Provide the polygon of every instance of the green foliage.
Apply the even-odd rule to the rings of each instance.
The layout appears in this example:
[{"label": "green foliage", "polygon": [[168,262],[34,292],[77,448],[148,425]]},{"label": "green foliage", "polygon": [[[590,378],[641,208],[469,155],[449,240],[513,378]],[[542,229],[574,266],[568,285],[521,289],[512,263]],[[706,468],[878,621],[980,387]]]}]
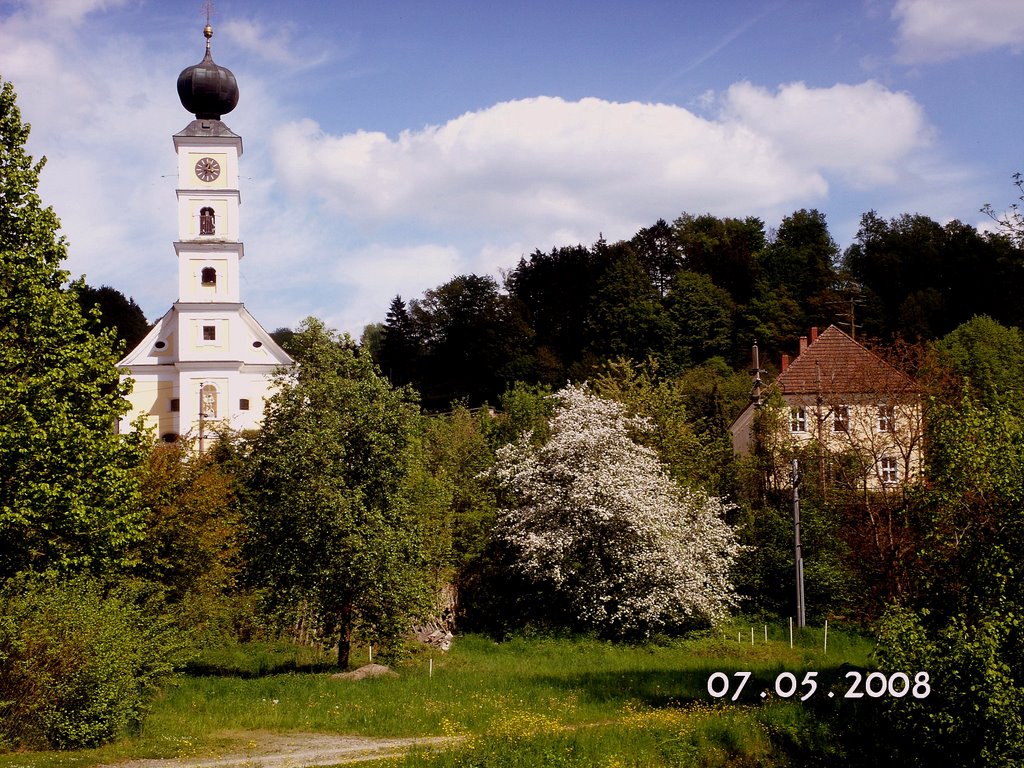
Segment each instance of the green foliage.
[{"label": "green foliage", "polygon": [[626,406],[630,413],[650,420],[652,428],[636,435],[637,441],[655,450],[671,477],[681,485],[704,489],[716,494],[723,494],[729,486],[729,466],[734,456],[724,430],[696,432],[687,409],[689,394],[681,380],[657,378],[658,364],[652,359],[642,366],[625,359],[608,362],[604,372],[593,381],[593,389],[599,396],[616,401]]},{"label": "green foliage", "polygon": [[921,528],[927,532],[918,584],[923,604],[946,613],[961,612],[971,615],[1009,602],[1016,606],[1024,606],[1024,584],[1021,579],[1019,552],[1024,551],[1024,490],[1019,479],[1024,475],[1024,422],[1014,407],[999,403],[987,407],[965,396],[958,405],[935,404],[930,408],[926,475],[930,485],[913,499]]},{"label": "green foliage", "polygon": [[62,584],[45,581],[13,580],[0,596],[0,746],[68,749],[100,745],[140,720],[155,684],[181,660],[182,639],[143,591],[123,588],[113,594],[105,593],[96,582],[81,578]]},{"label": "green foliage", "polygon": [[78,285],[67,288],[67,273],[59,267],[67,251],[54,210],[44,207],[36,191],[42,161],[35,163],[23,150],[30,128],[22,124],[11,83],[1,83],[0,88],[0,581],[22,571],[97,571],[124,564],[128,547],[138,538],[142,521],[135,470],[142,458],[140,437],[114,435],[113,425],[127,410],[126,385],[119,382],[112,330],[95,336],[78,306]]},{"label": "green foliage", "polygon": [[181,622],[197,636],[211,641],[233,634],[240,617],[236,613],[246,602],[236,583],[241,565],[238,549],[238,514],[235,503],[236,481],[226,460],[232,439],[231,435],[222,435],[215,449],[199,455],[188,441],[180,440],[173,444],[157,444],[151,450],[142,471],[141,492],[147,513],[144,538],[136,544],[134,572],[143,578],[162,585]]},{"label": "green foliage", "polygon": [[1024,469],[1024,427],[1016,408],[1001,401],[985,405],[965,395],[959,403],[931,405],[927,446],[927,484],[912,499],[919,528],[925,532],[908,607],[892,610],[880,624],[878,658],[883,666],[930,673],[934,694],[917,704],[888,708],[887,719],[892,732],[881,748],[894,749],[912,734],[916,748],[905,756],[907,764],[932,765],[939,761],[950,765],[1017,766],[1024,760],[1024,651],[1024,589],[1020,575],[1020,552],[1024,550],[1024,494],[1019,483]]},{"label": "green foliage", "polygon": [[588,348],[598,360],[614,357],[646,356],[649,350],[662,350],[669,332],[668,318],[650,279],[627,244],[616,246],[602,246],[608,249],[611,262],[598,281],[597,290],[587,316]]},{"label": "green foliage", "polygon": [[986,315],[978,315],[959,326],[935,344],[941,362],[950,366],[956,375],[970,383],[971,393],[983,403],[1007,403],[1021,405],[1024,379],[1024,336],[1018,328],[1004,326]]},{"label": "green foliage", "polygon": [[96,288],[80,283],[75,286],[83,315],[91,318],[94,307],[99,310],[99,324],[102,329],[113,330],[118,341],[123,343],[122,350],[132,350],[139,343],[149,330],[150,326],[143,312],[133,298],[125,297],[123,293],[109,286]]},{"label": "green foliage", "polygon": [[810,299],[832,287],[837,279],[835,266],[839,256],[839,249],[829,233],[824,215],[816,210],[801,209],[784,218],[774,238],[761,254],[760,261],[767,284],[774,290],[783,289],[805,308]]},{"label": "green foliage", "polygon": [[727,291],[715,285],[707,275],[684,270],[677,273],[672,280],[670,292],[665,302],[669,322],[671,326],[664,362],[666,370],[677,372],[683,371],[716,356],[729,356],[732,339],[732,316],[735,306]]},{"label": "green foliage", "polygon": [[913,674],[921,670],[930,674],[931,695],[919,701],[884,701],[885,715],[893,730],[882,749],[906,765],[935,765],[1001,767],[1019,766],[1024,760],[1024,654],[1019,650],[1024,622],[1019,614],[993,615],[980,619],[958,615],[936,625],[929,616],[894,607],[879,624],[876,657],[882,669]]},{"label": "green foliage", "polygon": [[354,631],[376,644],[392,642],[405,631],[410,614],[423,606],[424,593],[417,519],[403,494],[412,462],[418,416],[406,392],[389,386],[367,355],[356,354],[349,339],[338,337],[313,318],[305,320],[292,342],[298,366],[280,376],[276,393],[268,400],[262,431],[254,438],[244,480],[243,514],[248,533],[245,549],[253,580],[270,588],[273,605],[307,612],[327,644],[338,643],[340,666],[346,666]]},{"label": "green foliage", "polygon": [[856,241],[844,254],[844,267],[877,307],[879,312],[861,317],[871,335],[891,337],[899,333],[906,337],[932,339],[947,333],[977,314],[984,313],[1003,323],[1019,326],[1024,320],[1019,299],[1022,289],[1022,249],[1006,237],[983,235],[973,226],[955,220],[943,226],[925,216],[905,214],[887,221],[871,210],[862,217]]}]

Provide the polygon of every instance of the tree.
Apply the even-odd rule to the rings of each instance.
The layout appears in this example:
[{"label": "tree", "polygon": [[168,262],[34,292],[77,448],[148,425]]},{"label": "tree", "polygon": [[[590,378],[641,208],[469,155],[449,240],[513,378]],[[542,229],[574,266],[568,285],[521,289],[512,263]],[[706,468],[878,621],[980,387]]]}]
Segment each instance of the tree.
[{"label": "tree", "polygon": [[407,384],[418,384],[422,349],[406,305],[400,295],[396,295],[391,301],[374,359],[392,383],[399,386]]},{"label": "tree", "polygon": [[596,397],[580,387],[569,386],[557,393],[558,407],[551,421],[551,440],[537,448],[527,436],[499,450],[492,476],[511,493],[511,502],[499,512],[496,533],[513,551],[519,569],[550,597],[562,601],[578,624],[606,635],[642,639],[653,632],[674,630],[720,620],[733,599],[728,571],[738,551],[733,531],[723,520],[726,504],[698,490],[683,490],[669,478],[653,451],[634,442],[631,432],[648,427],[646,420],[628,417],[619,404]]},{"label": "tree", "polygon": [[148,332],[150,327],[143,312],[134,299],[125,297],[123,293],[109,286],[93,288],[83,283],[77,286],[78,299],[83,315],[90,317],[94,307],[98,308],[100,315],[100,326],[105,329],[113,329],[117,339],[124,343],[124,350],[132,350]]},{"label": "tree", "polygon": [[924,536],[919,552],[920,565],[914,572],[917,590],[903,605],[892,609],[880,626],[876,655],[883,669],[923,670],[931,674],[933,696],[908,708],[884,701],[880,714],[893,733],[888,743],[881,745],[887,762],[894,753],[905,765],[1016,766],[1024,762],[1024,652],[1020,641],[1024,627],[1024,590],[1019,556],[1024,549],[1024,497],[1019,480],[1024,469],[1024,425],[1016,407],[1003,403],[984,405],[964,396],[959,404],[934,406],[929,418],[928,485],[914,501]]},{"label": "tree", "polygon": [[976,314],[984,313],[1003,323],[1014,324],[1022,318],[1019,297],[1024,286],[1021,275],[1024,253],[1006,237],[997,235],[984,236],[974,227],[955,220],[943,225],[921,215],[905,215],[886,221],[872,211],[862,217],[856,243],[845,252],[844,259],[846,269],[872,299],[877,298],[880,317],[865,317],[863,321],[869,334],[934,339],[950,331]]},{"label": "tree", "polygon": [[[990,217],[998,226],[999,232],[1012,242],[1018,248],[1024,248],[1024,215],[1018,202],[1013,202],[1005,212],[998,214],[991,204],[986,204],[982,207],[981,211]],[[1024,203],[1024,175],[1017,171],[1012,178],[1019,194],[1017,200]]]},{"label": "tree", "polygon": [[304,611],[330,646],[337,642],[339,666],[346,667],[355,631],[375,644],[395,641],[407,628],[410,615],[423,605],[424,592],[417,566],[421,559],[417,523],[403,493],[409,473],[416,428],[417,410],[407,391],[390,386],[366,354],[356,354],[352,340],[326,329],[320,321],[310,318],[303,322],[291,343],[298,366],[278,377],[278,390],[268,401],[262,431],[254,438],[244,475],[242,510],[247,529],[245,551],[255,582],[268,586],[274,607]]},{"label": "tree", "polygon": [[516,267],[505,278],[505,287],[509,294],[522,308],[527,321],[533,329],[535,365],[540,383],[558,386],[564,384],[573,365],[578,362],[587,342],[587,318],[599,280],[607,265],[607,250],[577,245],[553,249],[548,255],[536,250],[528,259],[521,259]]},{"label": "tree", "polygon": [[658,378],[658,363],[652,359],[642,366],[625,359],[608,362],[604,371],[591,382],[597,396],[620,403],[629,414],[649,421],[648,428],[639,432],[636,440],[654,450],[668,475],[681,486],[703,489],[721,495],[728,474],[727,465],[733,457],[732,444],[724,430],[716,434],[698,433],[686,406],[687,394],[680,380]]},{"label": "tree", "polygon": [[935,344],[940,360],[949,365],[957,376],[969,381],[971,393],[982,402],[993,403],[1020,403],[1021,393],[1021,383],[1024,379],[1024,336],[1018,328],[1004,326],[987,316],[978,315],[955,329]]},{"label": "tree", "polygon": [[411,315],[417,334],[424,346],[425,356],[419,387],[425,404],[436,409],[447,408],[453,401],[466,400],[472,405],[495,401],[510,382],[522,377],[523,368],[527,367],[526,344],[532,334],[507,296],[500,295],[494,278],[469,274],[458,276],[437,288],[427,291],[422,301],[413,303]]},{"label": "tree", "polygon": [[587,327],[590,351],[600,360],[616,357],[629,357],[639,360],[646,359],[651,353],[660,353],[670,328],[658,293],[648,274],[640,264],[628,244],[620,243],[612,246],[604,246],[611,254],[611,262],[599,280],[587,316]]},{"label": "tree", "polygon": [[833,286],[837,278],[835,267],[839,254],[839,249],[829,233],[824,215],[816,210],[802,209],[783,219],[774,239],[763,251],[760,260],[764,275],[770,289],[785,288],[793,298],[803,305],[811,298]]},{"label": "tree", "polygon": [[667,294],[674,276],[682,267],[682,255],[671,228],[664,219],[659,219],[653,226],[639,230],[629,242],[639,262],[648,274],[659,296],[663,297]]},{"label": "tree", "polygon": [[114,435],[113,426],[128,409],[126,383],[120,383],[112,330],[94,335],[77,302],[79,284],[67,287],[68,274],[59,267],[68,252],[54,211],[43,205],[36,190],[44,160],[37,163],[23,151],[30,127],[22,123],[11,83],[0,83],[0,580],[23,571],[97,571],[124,563],[129,545],[138,537],[142,520],[135,472],[142,458],[140,437]]},{"label": "tree", "polygon": [[731,350],[733,302],[727,291],[715,285],[707,275],[686,270],[677,273],[673,279],[671,290],[665,301],[667,315],[671,328],[670,339],[663,362],[670,371],[678,372],[684,371],[715,356],[727,356]]},{"label": "tree", "polygon": [[162,443],[153,446],[142,469],[141,489],[147,514],[144,539],[137,544],[135,574],[164,588],[167,599],[176,606],[182,620],[198,636],[224,633],[233,617],[231,598],[235,596],[240,566],[238,548],[238,516],[235,490],[236,478],[225,455],[232,449],[232,436],[224,434],[206,453],[199,454],[187,439],[182,438],[172,444]]},{"label": "tree", "polygon": [[758,218],[750,217],[743,220],[726,218],[722,219],[706,214],[699,216],[684,213],[673,222],[673,230],[683,254],[683,268],[708,275],[716,285],[727,290],[737,303],[747,303],[753,294],[755,285],[759,277],[758,255],[765,246],[764,224]]}]

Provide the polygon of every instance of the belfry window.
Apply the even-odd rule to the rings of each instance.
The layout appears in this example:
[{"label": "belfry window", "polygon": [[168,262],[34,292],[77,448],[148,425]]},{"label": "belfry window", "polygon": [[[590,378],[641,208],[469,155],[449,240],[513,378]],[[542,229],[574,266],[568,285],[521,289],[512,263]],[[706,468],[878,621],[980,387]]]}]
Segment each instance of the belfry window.
[{"label": "belfry window", "polygon": [[215,286],[217,281],[216,273],[216,269],[212,267],[204,267],[201,272],[201,283],[205,286]]},{"label": "belfry window", "polygon": [[201,207],[199,216],[200,222],[200,235],[215,235],[215,214],[212,207]]}]

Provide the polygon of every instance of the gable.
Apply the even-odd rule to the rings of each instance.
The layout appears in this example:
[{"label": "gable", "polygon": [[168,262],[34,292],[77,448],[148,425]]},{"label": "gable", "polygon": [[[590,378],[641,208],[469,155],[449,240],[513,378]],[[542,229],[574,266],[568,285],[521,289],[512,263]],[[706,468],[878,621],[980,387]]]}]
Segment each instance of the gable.
[{"label": "gable", "polygon": [[857,342],[833,324],[807,347],[776,379],[776,384],[783,395],[859,395],[898,394],[916,392],[916,387],[912,379]]}]

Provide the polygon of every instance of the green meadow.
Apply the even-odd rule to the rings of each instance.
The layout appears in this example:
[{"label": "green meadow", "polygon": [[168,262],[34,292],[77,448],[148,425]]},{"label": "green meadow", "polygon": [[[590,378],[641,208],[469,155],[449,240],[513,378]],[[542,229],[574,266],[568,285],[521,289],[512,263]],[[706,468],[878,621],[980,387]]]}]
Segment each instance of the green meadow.
[{"label": "green meadow", "polygon": [[[723,628],[695,639],[632,646],[579,638],[529,638],[497,642],[481,636],[459,637],[448,654],[419,649],[393,667],[399,676],[355,681],[334,679],[326,671],[328,658],[309,649],[284,645],[249,645],[212,649],[161,689],[139,730],[97,750],[0,755],[0,768],[77,768],[143,758],[210,757],[246,751],[266,734],[317,733],[380,737],[447,736],[454,738],[444,750],[412,752],[401,760],[378,761],[379,765],[438,766],[461,765],[489,766],[588,765],[685,766],[800,765],[840,753],[831,728],[845,701],[826,698],[828,688],[842,692],[845,669],[870,667],[871,641],[855,633],[831,630],[826,654],[822,630],[804,630],[791,649],[785,627],[772,626],[766,644],[763,625],[755,625],[753,645],[748,624]],[[820,689],[805,702],[798,701],[802,688],[786,700],[773,691],[778,674],[788,671],[801,680],[807,671],[817,671]],[[718,699],[708,693],[708,678],[717,671],[729,676],[730,690]],[[737,672],[752,672],[740,697],[733,701]],[[367,648],[359,648],[356,664],[367,662]]]}]

